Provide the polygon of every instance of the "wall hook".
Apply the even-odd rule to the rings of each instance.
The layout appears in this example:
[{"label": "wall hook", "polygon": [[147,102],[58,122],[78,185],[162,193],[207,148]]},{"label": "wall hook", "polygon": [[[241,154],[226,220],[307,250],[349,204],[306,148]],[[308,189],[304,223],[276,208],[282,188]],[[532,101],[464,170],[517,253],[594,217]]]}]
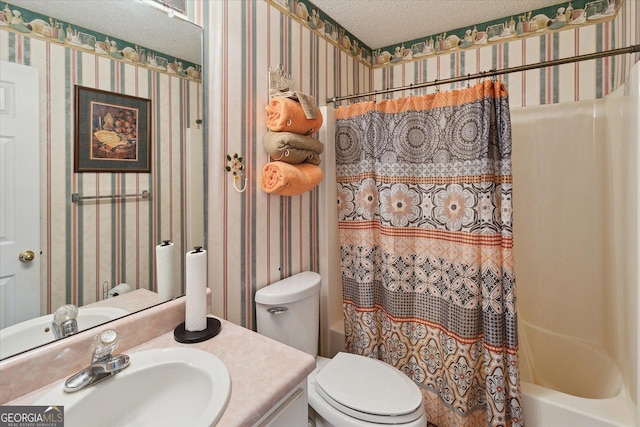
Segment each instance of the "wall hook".
[{"label": "wall hook", "polygon": [[238,188],[238,181],[240,181],[244,173],[244,168],[243,157],[241,157],[235,152],[233,156],[226,154],[227,166],[225,166],[225,170],[233,175],[233,185],[236,191],[241,193],[246,190],[248,178],[245,178],[243,183],[242,188]]}]

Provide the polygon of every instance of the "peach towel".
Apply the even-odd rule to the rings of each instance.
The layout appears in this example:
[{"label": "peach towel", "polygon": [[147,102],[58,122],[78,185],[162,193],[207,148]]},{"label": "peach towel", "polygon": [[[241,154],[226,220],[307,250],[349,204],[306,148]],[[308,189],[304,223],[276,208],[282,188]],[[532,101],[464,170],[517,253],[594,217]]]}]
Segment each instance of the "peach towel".
[{"label": "peach towel", "polygon": [[316,119],[307,119],[304,110],[300,103],[292,99],[284,97],[273,97],[265,108],[267,115],[267,126],[271,131],[278,132],[284,131],[304,135],[309,135],[319,131],[323,121],[322,114],[318,108]]},{"label": "peach towel", "polygon": [[306,162],[317,165],[321,162],[319,154],[323,152],[324,148],[324,144],[317,139],[310,136],[301,135],[289,132],[275,132],[267,131],[263,138],[263,145],[266,152],[270,155],[273,160],[280,160],[292,164],[297,164]]},{"label": "peach towel", "polygon": [[267,193],[273,193],[285,196],[292,196],[301,194],[310,190],[320,183],[323,177],[323,172],[319,166],[308,163],[297,164],[295,165],[279,161],[268,162],[264,167],[261,178],[261,189]]}]

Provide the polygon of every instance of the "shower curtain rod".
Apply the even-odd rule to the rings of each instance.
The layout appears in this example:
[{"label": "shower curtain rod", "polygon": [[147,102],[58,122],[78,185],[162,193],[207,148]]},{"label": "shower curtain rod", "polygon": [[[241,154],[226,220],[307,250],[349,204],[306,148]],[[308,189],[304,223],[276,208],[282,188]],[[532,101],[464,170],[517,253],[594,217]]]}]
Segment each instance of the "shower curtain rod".
[{"label": "shower curtain rod", "polygon": [[531,64],[513,67],[497,70],[496,69],[483,72],[428,82],[407,85],[401,87],[370,91],[365,93],[335,97],[327,99],[327,103],[331,102],[335,103],[344,100],[362,98],[400,91],[417,89],[432,86],[457,82],[474,79],[492,77],[505,74],[559,65],[612,56],[633,53],[640,53],[640,45],[633,45],[628,47],[565,58],[552,60]]}]

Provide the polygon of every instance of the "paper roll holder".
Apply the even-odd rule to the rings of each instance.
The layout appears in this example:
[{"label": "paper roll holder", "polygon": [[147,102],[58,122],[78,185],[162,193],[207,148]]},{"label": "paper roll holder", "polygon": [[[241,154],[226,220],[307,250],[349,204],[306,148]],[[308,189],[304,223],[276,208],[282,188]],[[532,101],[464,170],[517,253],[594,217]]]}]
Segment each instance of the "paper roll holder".
[{"label": "paper roll holder", "polygon": [[185,325],[185,321],[177,326],[174,331],[174,339],[178,342],[188,344],[203,342],[216,336],[221,330],[221,323],[217,318],[207,317],[207,325],[205,329],[201,331],[187,331]]},{"label": "paper roll holder", "polygon": [[[188,344],[202,342],[214,337],[221,331],[221,324],[220,320],[211,317],[207,317],[206,329],[199,331],[190,331],[186,329],[186,322],[180,323],[174,330],[174,339],[178,342]],[[201,252],[202,248],[201,246],[196,246],[193,252]]]}]

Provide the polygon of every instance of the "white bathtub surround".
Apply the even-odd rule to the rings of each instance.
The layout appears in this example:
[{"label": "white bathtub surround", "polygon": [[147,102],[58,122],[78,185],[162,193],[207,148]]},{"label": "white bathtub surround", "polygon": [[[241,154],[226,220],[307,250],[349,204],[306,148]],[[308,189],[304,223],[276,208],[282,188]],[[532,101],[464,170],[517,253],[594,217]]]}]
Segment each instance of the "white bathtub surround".
[{"label": "white bathtub surround", "polygon": [[523,404],[527,412],[527,425],[544,427],[565,426],[609,427],[634,425],[635,406],[631,400],[620,370],[603,345],[594,341],[581,340],[574,337],[555,333],[535,326],[525,321],[521,321],[520,328],[522,379]]},{"label": "white bathtub surround", "polygon": [[638,202],[639,198],[638,171],[639,76],[640,68],[636,63],[627,84],[604,99],[516,109],[512,110],[514,190],[523,196],[514,199],[514,228],[515,268],[518,279],[519,330],[523,401],[527,427],[550,427],[579,426],[600,427],[640,425],[637,412],[638,396]]}]

